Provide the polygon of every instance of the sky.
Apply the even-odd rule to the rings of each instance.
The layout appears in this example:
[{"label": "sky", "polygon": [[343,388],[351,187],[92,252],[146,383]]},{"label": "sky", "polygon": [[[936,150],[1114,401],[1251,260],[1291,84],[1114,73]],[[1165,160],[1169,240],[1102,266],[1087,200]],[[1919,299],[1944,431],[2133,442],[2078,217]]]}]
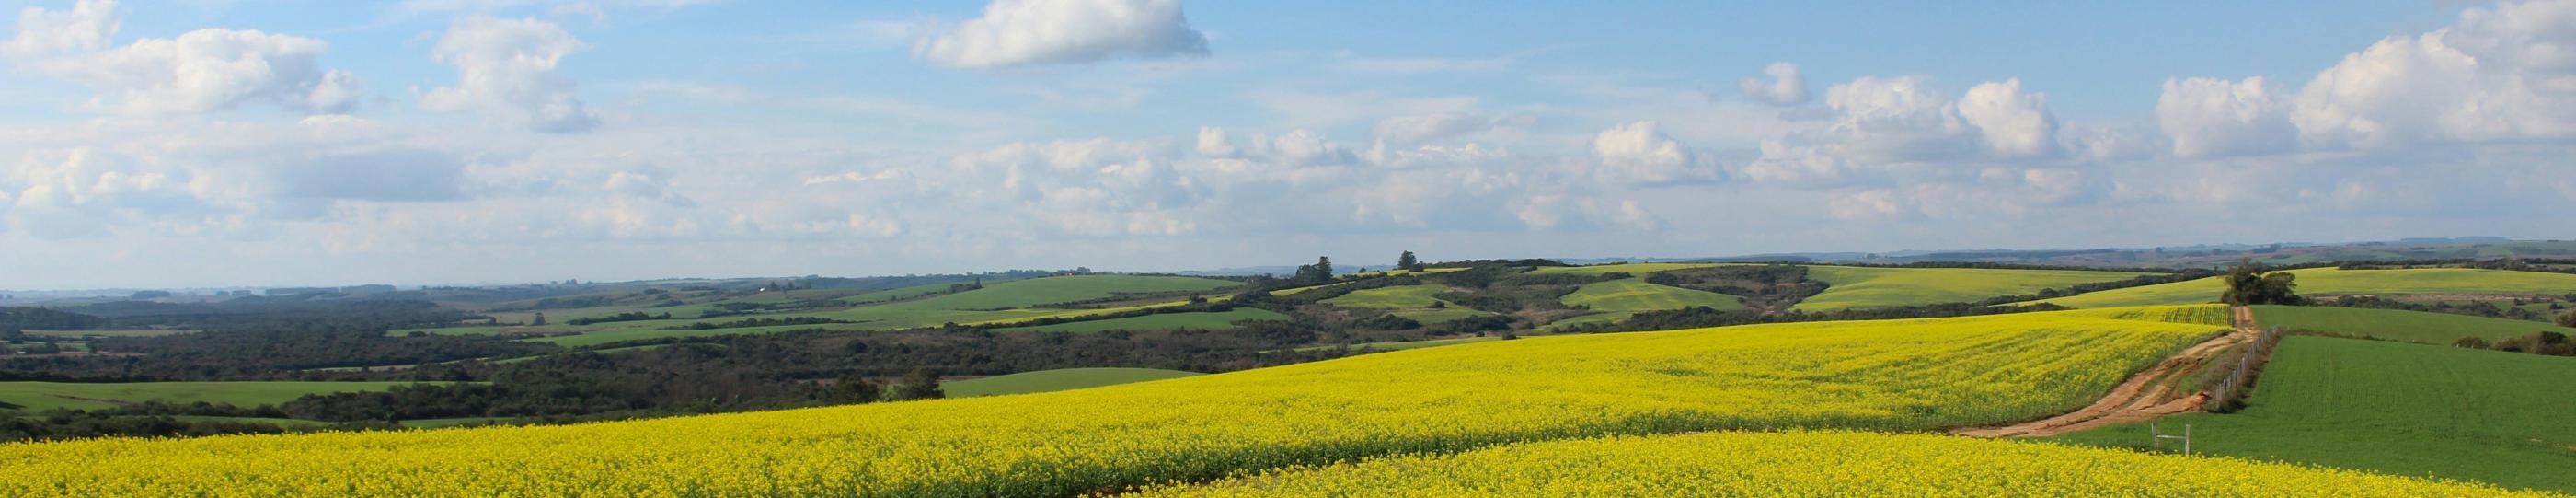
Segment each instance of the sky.
[{"label": "sky", "polygon": [[1345,266],[1387,265],[1406,249],[1432,260],[1502,257],[1684,257],[1808,251],[2135,247],[2222,243],[2327,242],[2466,235],[2569,239],[2576,192],[2576,1],[2002,2],[1813,2],[1755,6],[1713,2],[1184,2],[1180,0],[990,0],[986,2],[786,2],[703,0],[114,1],[0,0],[0,86],[0,288],[39,289],[454,283],[805,275],[848,276],[1055,268],[1156,271],[1292,264],[1328,254]]}]

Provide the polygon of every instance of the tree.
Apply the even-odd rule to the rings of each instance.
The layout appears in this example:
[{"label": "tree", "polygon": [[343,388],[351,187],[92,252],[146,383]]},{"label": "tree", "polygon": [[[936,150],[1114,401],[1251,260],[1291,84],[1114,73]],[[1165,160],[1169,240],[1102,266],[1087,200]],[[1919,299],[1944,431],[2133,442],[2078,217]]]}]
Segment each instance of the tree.
[{"label": "tree", "polygon": [[2264,266],[2249,259],[2232,268],[2223,278],[2227,288],[2222,294],[2221,301],[2229,304],[2240,305],[2263,304],[2298,304],[2302,301],[2295,293],[2295,275],[2285,272],[2264,273]]},{"label": "tree", "polygon": [[1403,251],[1400,256],[1397,264],[1397,268],[1408,271],[1420,271],[1422,267],[1415,254],[1411,251]]},{"label": "tree", "polygon": [[546,325],[546,320],[543,312],[535,313],[530,324],[532,326],[541,326]]},{"label": "tree", "polygon": [[1291,279],[1300,284],[1317,284],[1330,282],[1333,278],[1333,269],[1329,257],[1319,257],[1318,262],[1311,265],[1300,265]]},{"label": "tree", "polygon": [[2557,325],[2568,327],[2576,327],[2576,311],[2570,311],[2557,317],[2555,321]]},{"label": "tree", "polygon": [[856,404],[877,402],[883,398],[883,387],[874,381],[856,372],[841,376],[834,385],[831,394],[834,401],[845,404]]},{"label": "tree", "polygon": [[903,399],[931,399],[944,398],[945,394],[940,385],[940,377],[938,373],[930,369],[924,368],[918,368],[906,375],[900,384],[896,386],[898,398]]}]

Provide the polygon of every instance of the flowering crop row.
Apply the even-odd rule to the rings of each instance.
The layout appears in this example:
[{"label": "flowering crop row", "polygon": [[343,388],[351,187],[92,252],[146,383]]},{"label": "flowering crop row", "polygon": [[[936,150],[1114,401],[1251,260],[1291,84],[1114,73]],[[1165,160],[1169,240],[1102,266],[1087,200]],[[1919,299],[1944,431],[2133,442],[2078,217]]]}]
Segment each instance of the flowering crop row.
[{"label": "flowering crop row", "polygon": [[1137,493],[1146,498],[1365,496],[1445,497],[1644,496],[1693,497],[1903,496],[1907,497],[2280,496],[2351,497],[2494,496],[2551,496],[2541,493],[2514,493],[2479,484],[2423,480],[2293,465],[1933,435],[1795,431],[1780,433],[1744,432],[1590,439],[1508,445],[1456,454],[1384,458],[1356,463],[1291,469],[1200,485],[1175,485]]}]

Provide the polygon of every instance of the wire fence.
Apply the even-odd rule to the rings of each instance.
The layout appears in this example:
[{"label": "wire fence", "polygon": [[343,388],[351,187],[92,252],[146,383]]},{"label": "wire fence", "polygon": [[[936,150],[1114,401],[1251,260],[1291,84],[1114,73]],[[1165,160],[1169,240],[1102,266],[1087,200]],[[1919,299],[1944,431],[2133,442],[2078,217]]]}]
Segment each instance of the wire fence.
[{"label": "wire fence", "polygon": [[2227,377],[2211,390],[2211,397],[2203,406],[2205,411],[2216,413],[2229,413],[2242,409],[2247,391],[2283,335],[2282,329],[2276,326],[2264,329],[2252,343],[2246,346],[2239,356],[2239,360]]}]

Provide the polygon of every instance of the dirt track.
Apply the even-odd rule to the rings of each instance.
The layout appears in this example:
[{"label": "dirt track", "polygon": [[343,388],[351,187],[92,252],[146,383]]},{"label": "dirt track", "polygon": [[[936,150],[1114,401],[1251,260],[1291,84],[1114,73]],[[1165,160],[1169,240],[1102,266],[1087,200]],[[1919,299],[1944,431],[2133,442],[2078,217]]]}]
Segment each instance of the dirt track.
[{"label": "dirt track", "polygon": [[2075,411],[2039,420],[2006,426],[1956,429],[1951,433],[1979,437],[2044,437],[2124,423],[2148,420],[2174,414],[2199,411],[2207,398],[2203,393],[2177,391],[2166,379],[2176,374],[2193,372],[2226,350],[2253,340],[2259,335],[2250,308],[2237,306],[2232,308],[2234,329],[2213,339],[2194,345],[2127,379],[2098,401]]}]

